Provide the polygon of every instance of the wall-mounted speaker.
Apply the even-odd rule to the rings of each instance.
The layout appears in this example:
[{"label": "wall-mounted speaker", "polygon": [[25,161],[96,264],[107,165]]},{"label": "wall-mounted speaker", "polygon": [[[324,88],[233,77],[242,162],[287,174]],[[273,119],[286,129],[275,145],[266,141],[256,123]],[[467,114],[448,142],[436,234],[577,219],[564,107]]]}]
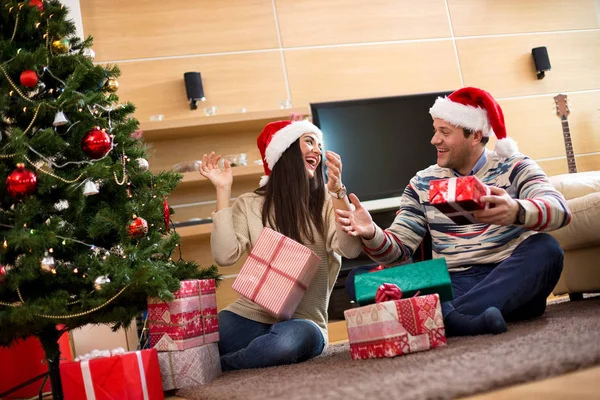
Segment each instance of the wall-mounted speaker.
[{"label": "wall-mounted speaker", "polygon": [[206,99],[204,93],[201,76],[200,72],[184,72],[184,78],[186,90],[187,97],[190,103],[190,109],[194,110],[197,109],[197,101],[205,101]]},{"label": "wall-mounted speaker", "polygon": [[543,79],[545,75],[545,71],[551,70],[551,66],[548,54],[547,47],[538,47],[532,49],[532,54],[534,61],[537,73],[538,79]]}]

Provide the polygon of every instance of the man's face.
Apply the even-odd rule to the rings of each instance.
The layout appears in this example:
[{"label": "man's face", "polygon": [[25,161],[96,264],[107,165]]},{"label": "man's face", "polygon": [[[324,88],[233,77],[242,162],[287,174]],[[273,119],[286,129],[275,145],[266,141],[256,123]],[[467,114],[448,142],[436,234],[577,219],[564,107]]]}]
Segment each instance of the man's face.
[{"label": "man's face", "polygon": [[437,150],[437,165],[444,168],[450,168],[466,174],[463,170],[472,167],[473,156],[475,152],[480,151],[475,142],[480,142],[475,138],[481,135],[472,134],[465,138],[462,128],[454,126],[443,120],[436,118],[433,121],[434,133],[430,143],[435,146]]}]

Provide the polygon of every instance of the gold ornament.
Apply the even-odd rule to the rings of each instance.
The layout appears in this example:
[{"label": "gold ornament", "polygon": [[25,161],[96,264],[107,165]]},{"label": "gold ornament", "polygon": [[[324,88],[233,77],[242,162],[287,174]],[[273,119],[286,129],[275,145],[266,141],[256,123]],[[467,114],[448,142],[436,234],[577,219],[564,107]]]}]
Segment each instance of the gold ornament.
[{"label": "gold ornament", "polygon": [[108,91],[113,93],[116,92],[119,86],[118,80],[111,78],[109,79],[108,79],[105,86]]},{"label": "gold ornament", "polygon": [[59,40],[54,40],[51,45],[53,51],[58,54],[66,54],[70,49],[70,45],[67,39],[57,39]]},{"label": "gold ornament", "polygon": [[98,291],[102,290],[103,286],[106,284],[111,282],[109,278],[106,276],[100,276],[96,278],[94,282],[94,287],[96,291]]},{"label": "gold ornament", "polygon": [[54,258],[47,253],[49,252],[45,252],[44,256],[41,262],[41,268],[46,271],[50,272],[54,272],[55,270],[55,266],[54,268],[55,263]]}]

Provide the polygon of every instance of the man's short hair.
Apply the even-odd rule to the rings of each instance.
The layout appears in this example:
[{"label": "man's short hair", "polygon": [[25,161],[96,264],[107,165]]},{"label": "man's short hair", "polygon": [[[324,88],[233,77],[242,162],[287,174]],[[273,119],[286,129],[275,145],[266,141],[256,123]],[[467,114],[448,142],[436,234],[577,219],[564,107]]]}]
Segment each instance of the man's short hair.
[{"label": "man's short hair", "polygon": [[[467,128],[462,128],[465,138],[469,137],[470,135],[475,133],[476,132]],[[485,145],[489,142],[489,137],[483,136],[481,140],[481,142],[484,146]]]}]

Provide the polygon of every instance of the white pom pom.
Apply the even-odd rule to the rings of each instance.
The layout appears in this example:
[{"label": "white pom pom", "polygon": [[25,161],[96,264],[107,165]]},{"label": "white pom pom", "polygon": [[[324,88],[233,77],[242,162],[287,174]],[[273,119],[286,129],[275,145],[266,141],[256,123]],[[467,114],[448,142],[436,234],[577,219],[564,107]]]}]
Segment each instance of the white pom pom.
[{"label": "white pom pom", "polygon": [[494,151],[500,156],[506,158],[510,157],[519,152],[517,143],[513,139],[509,138],[505,138],[497,141]]},{"label": "white pom pom", "polygon": [[261,187],[265,186],[267,183],[269,179],[269,176],[265,175],[263,175],[260,180],[259,185]]}]

